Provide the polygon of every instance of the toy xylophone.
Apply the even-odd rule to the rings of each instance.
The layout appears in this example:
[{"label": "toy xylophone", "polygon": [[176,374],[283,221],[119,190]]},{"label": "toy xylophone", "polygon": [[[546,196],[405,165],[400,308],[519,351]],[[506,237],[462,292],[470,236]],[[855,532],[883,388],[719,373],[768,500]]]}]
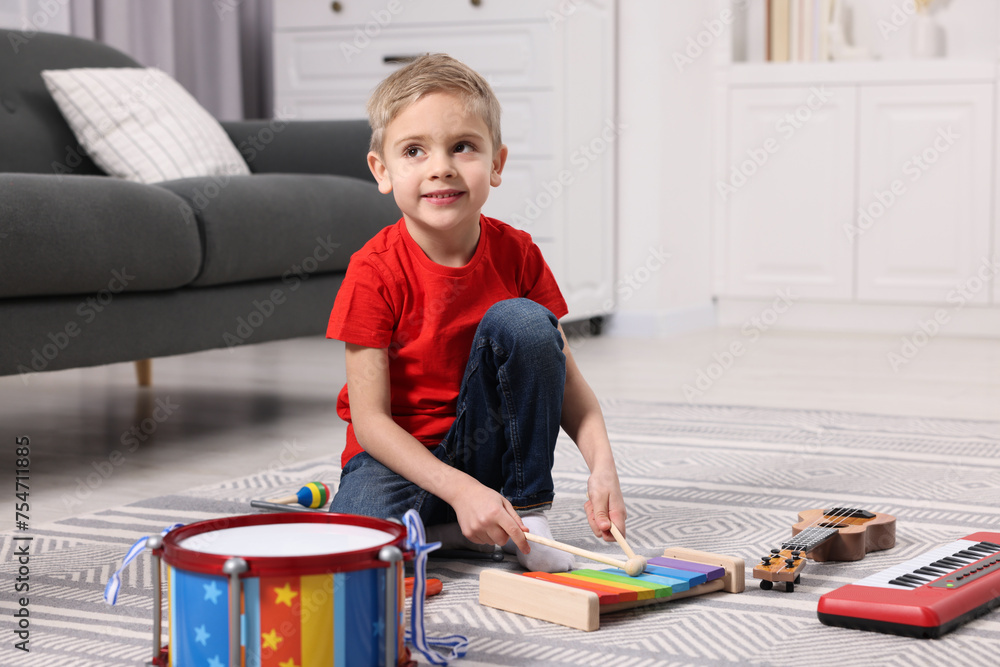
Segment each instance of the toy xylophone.
[{"label": "toy xylophone", "polygon": [[639,577],[630,577],[622,569],[582,570],[555,574],[528,572],[516,573],[485,569],[480,576],[480,604],[587,631],[599,629],[601,614],[694,596],[721,590],[737,594],[744,590],[744,559],[681,548],[667,548],[662,558],[649,558],[645,570]]}]

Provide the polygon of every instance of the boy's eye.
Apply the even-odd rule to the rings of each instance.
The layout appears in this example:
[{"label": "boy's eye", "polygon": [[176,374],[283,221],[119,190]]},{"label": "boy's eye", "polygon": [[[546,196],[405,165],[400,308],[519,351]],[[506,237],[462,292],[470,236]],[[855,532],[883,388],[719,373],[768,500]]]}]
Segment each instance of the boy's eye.
[{"label": "boy's eye", "polygon": [[461,142],[456,145],[454,149],[456,153],[468,152],[472,152],[476,149],[473,145],[467,142]]},{"label": "boy's eye", "polygon": [[406,149],[404,153],[405,157],[417,157],[421,155],[423,151],[419,147],[411,146]]}]

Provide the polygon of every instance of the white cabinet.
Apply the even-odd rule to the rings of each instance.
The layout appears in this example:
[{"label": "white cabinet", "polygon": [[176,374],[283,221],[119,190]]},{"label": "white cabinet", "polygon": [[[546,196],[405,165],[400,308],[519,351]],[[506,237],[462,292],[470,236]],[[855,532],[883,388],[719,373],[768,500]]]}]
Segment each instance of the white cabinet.
[{"label": "white cabinet", "polygon": [[[1000,185],[997,155],[1000,121],[997,105],[1000,4],[992,0],[940,3],[934,17],[944,34],[944,57],[918,59],[911,51],[912,24],[893,0],[841,0],[855,57],[827,62],[765,62],[765,44],[775,28],[768,21],[768,0],[717,0],[715,6],[730,32],[715,43],[717,95],[713,222],[719,321],[730,325],[768,305],[778,290],[789,289],[798,307],[785,319],[794,326],[850,330],[910,330],[931,313],[945,313],[951,324],[948,332],[995,335],[1000,303],[1000,201],[994,193]],[[829,101],[810,113],[804,96],[816,89],[829,91]],[[795,119],[800,126],[789,132],[786,125]],[[776,150],[759,152],[768,140]]]},{"label": "white cabinet", "polygon": [[720,171],[717,193],[726,203],[725,256],[725,294],[737,296],[773,297],[777,290],[791,290],[799,298],[850,299],[852,288],[852,247],[840,224],[851,217],[854,185],[852,175],[855,162],[855,89],[843,86],[796,86],[792,87],[735,89],[731,93],[728,158]]},{"label": "white cabinet", "polygon": [[[855,222],[858,250],[858,296],[859,301],[944,302],[956,287],[973,276],[989,255],[993,140],[993,85],[986,85],[869,86],[861,89],[857,213]],[[969,298],[969,303],[987,303],[988,290],[980,290]]]},{"label": "white cabinet", "polygon": [[[975,275],[991,257],[994,103],[995,82],[886,84],[881,75],[870,81],[832,81],[817,84],[795,83],[795,66],[776,67],[774,81],[751,81],[746,75],[728,90],[726,139],[723,163],[716,169],[720,216],[720,296],[740,298],[772,297],[778,289],[790,289],[797,299],[871,303],[945,304],[956,287]],[[978,290],[968,303],[989,303],[989,289]]]},{"label": "white cabinet", "polygon": [[492,85],[503,107],[502,135],[510,150],[502,185],[493,191],[483,212],[530,232],[552,268],[569,305],[569,320],[608,314],[614,306],[615,164],[617,129],[615,109],[615,64],[616,0],[569,2],[562,0],[346,0],[334,4],[325,0],[283,0],[274,3],[275,109],[287,116],[302,119],[364,118],[367,98],[377,83],[412,56],[428,52],[447,52],[480,72]]}]

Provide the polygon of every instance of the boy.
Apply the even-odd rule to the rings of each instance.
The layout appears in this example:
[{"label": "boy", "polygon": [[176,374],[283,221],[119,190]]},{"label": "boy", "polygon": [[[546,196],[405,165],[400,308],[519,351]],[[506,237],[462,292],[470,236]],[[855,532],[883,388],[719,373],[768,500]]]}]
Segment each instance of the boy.
[{"label": "boy", "polygon": [[330,511],[398,519],[408,508],[418,509],[430,535],[450,546],[502,545],[530,570],[570,570],[574,558],[560,551],[526,542],[524,531],[551,538],[544,510],[551,506],[553,452],[560,424],[577,444],[589,468],[587,515],[594,534],[612,542],[611,521],[624,531],[626,513],[605,424],[596,397],[578,370],[557,319],[568,312],[551,272],[528,234],[480,214],[491,188],[499,185],[508,150],[500,141],[500,105],[486,81],[461,62],[441,54],[423,56],[387,77],[375,90],[367,106],[373,133],[368,163],[382,193],[392,193],[403,216],[353,255],[331,315],[327,337],[345,341],[347,383],[338,397],[338,414],[349,423],[340,485]]}]

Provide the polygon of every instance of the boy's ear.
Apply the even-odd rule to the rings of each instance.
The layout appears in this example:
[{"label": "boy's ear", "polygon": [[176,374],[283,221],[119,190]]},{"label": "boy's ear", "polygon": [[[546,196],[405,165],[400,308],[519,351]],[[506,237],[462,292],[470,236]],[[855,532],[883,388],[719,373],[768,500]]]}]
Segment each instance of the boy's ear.
[{"label": "boy's ear", "polygon": [[495,154],[492,161],[492,167],[490,177],[490,183],[492,187],[498,187],[501,183],[501,176],[508,154],[508,149],[506,145],[501,144],[500,148]]},{"label": "boy's ear", "polygon": [[392,192],[392,186],[387,168],[378,154],[373,151],[368,154],[367,160],[370,170],[378,184],[379,191],[383,194],[388,194]]}]

